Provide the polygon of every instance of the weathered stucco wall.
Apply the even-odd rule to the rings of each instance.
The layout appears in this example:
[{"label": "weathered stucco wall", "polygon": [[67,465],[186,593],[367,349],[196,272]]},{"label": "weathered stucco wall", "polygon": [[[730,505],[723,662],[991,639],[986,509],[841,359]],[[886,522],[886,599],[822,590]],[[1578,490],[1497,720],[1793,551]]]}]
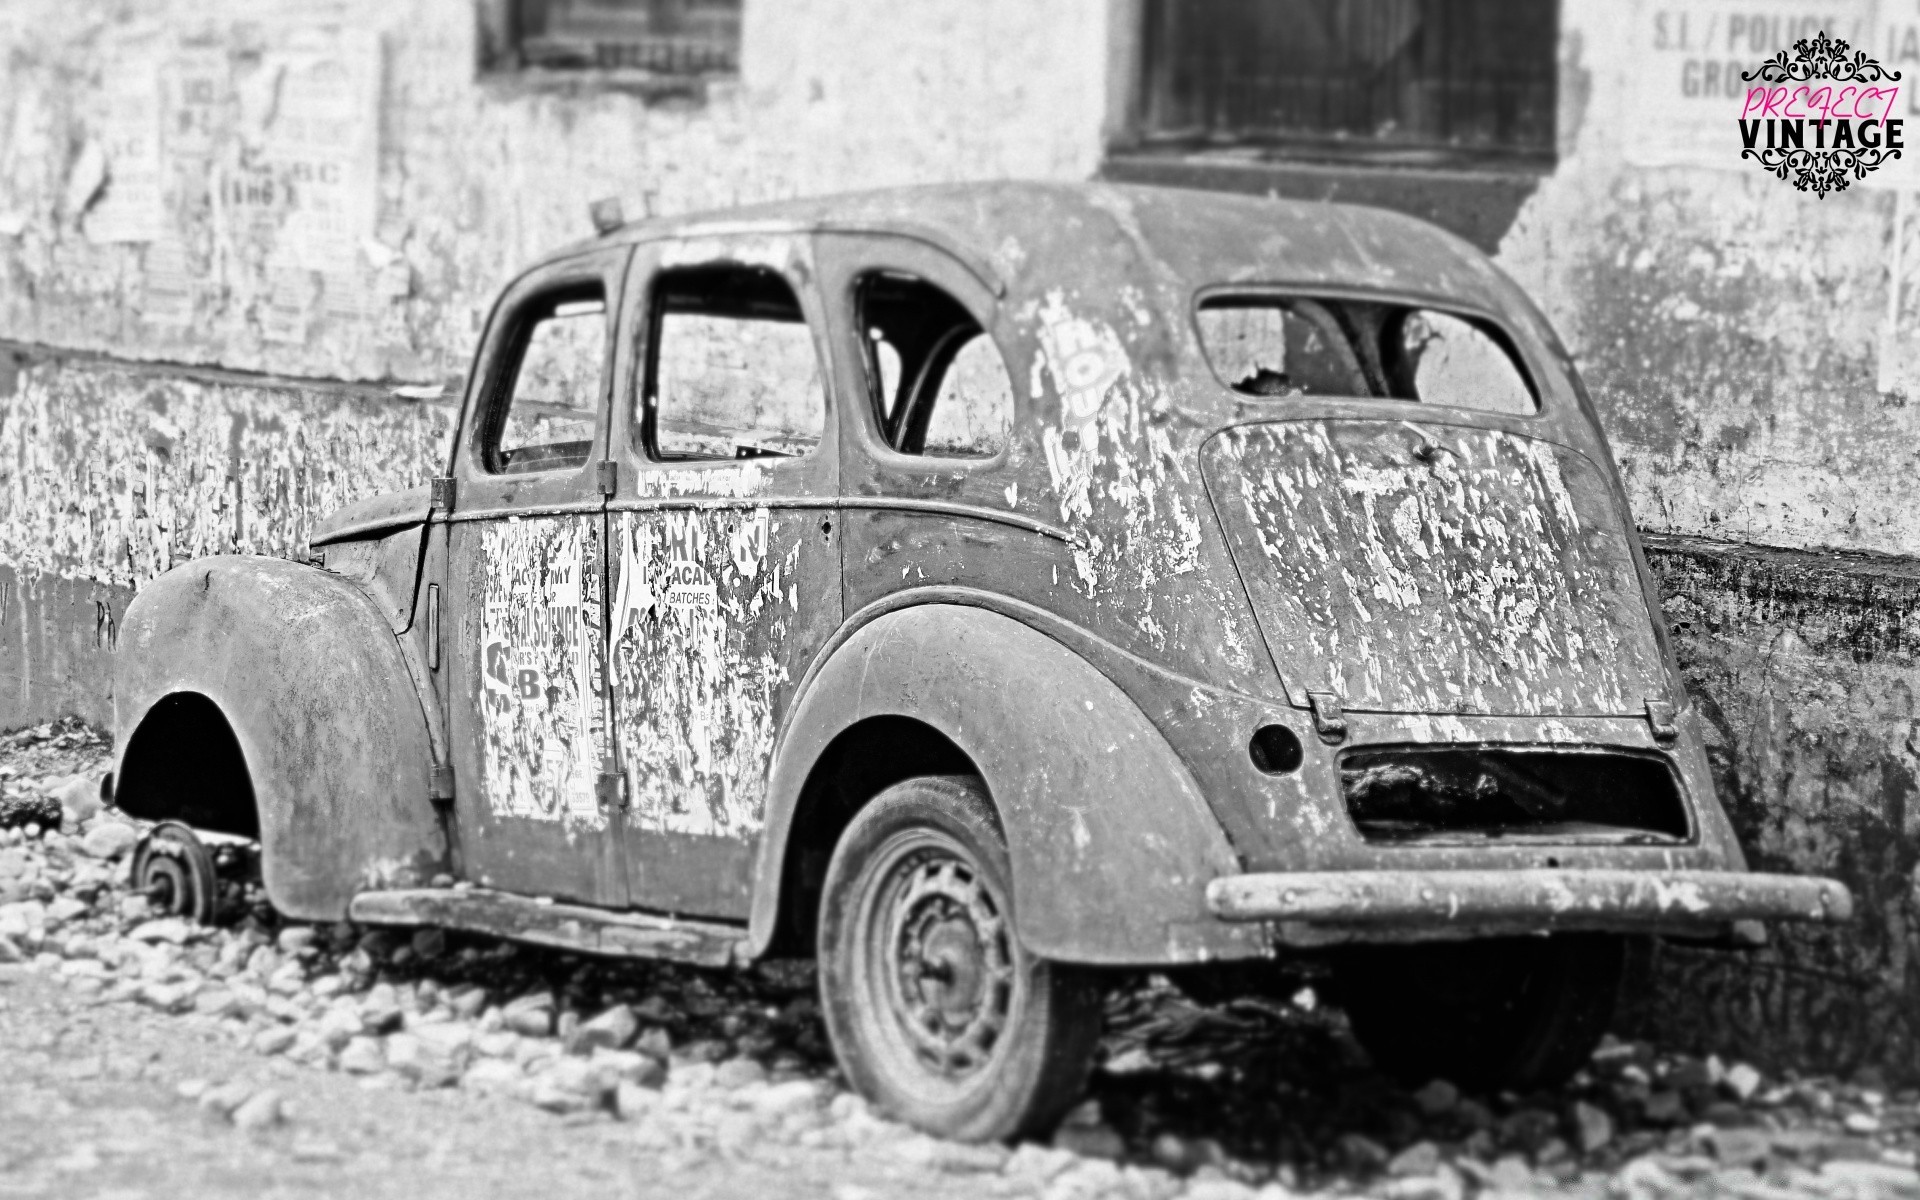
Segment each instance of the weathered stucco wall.
[{"label": "weathered stucco wall", "polygon": [[[1920,554],[1920,476],[1912,470],[1920,432],[1920,292],[1908,193],[1920,186],[1911,164],[1892,163],[1845,191],[1819,199],[1740,159],[1738,90],[1707,87],[1709,69],[1723,80],[1822,27],[1914,75],[1920,5],[1873,0],[1829,4],[1564,0],[1561,60],[1560,163],[1523,205],[1499,247],[1499,260],[1542,305],[1579,361],[1624,472],[1637,521],[1652,530],[1777,545]],[[1920,112],[1903,93],[1910,128]]]},{"label": "weathered stucco wall", "polygon": [[102,727],[111,726],[111,656],[119,619],[132,595],[132,590],[89,580],[77,580],[0,565],[0,729],[13,729],[58,715],[74,714]]},{"label": "weathered stucco wall", "polygon": [[740,80],[713,86],[704,100],[652,100],[620,90],[544,90],[476,75],[476,20],[471,0],[335,0],[331,3],[177,0],[100,3],[18,0],[0,9],[0,113],[0,333],[15,339],[149,358],[330,378],[435,380],[464,366],[479,321],[501,283],[533,257],[590,233],[588,202],[618,195],[630,216],[863,186],[976,177],[1087,176],[1097,163],[1105,104],[1104,0],[928,0],[882,9],[853,0],[767,0],[746,5]]},{"label": "weathered stucco wall", "polygon": [[353,500],[417,484],[445,460],[453,408],[441,403],[400,403],[366,390],[149,369],[110,361],[0,353],[0,559],[22,570],[133,587],[192,557],[240,552],[302,558],[312,520]]},{"label": "weathered stucco wall", "polygon": [[384,391],[200,371],[163,370],[108,360],[26,353],[0,346],[0,729],[71,711],[106,724],[110,717],[110,657],[119,617],[136,586],[192,557],[237,552],[301,558],[313,520],[357,498],[412,485],[443,462],[454,413],[448,404],[394,402]]}]

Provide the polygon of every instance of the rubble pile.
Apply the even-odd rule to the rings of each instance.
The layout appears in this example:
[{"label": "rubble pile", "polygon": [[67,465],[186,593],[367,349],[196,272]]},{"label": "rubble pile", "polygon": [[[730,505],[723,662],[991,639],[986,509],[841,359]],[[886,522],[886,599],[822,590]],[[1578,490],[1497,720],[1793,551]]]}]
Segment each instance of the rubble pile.
[{"label": "rubble pile", "polygon": [[109,748],[101,736],[77,719],[65,718],[60,721],[31,727],[0,737],[0,829],[34,827],[45,829],[61,828],[64,808],[70,821],[88,817],[99,810],[100,758]]},{"label": "rubble pile", "polygon": [[780,1143],[895,1157],[933,1170],[991,1175],[994,1194],[1224,1199],[1329,1191],[1410,1200],[1461,1200],[1472,1195],[1551,1194],[1648,1200],[1683,1194],[1782,1200],[1796,1196],[1919,1198],[1920,1092],[1890,1089],[1868,1072],[1851,1081],[1766,1076],[1750,1065],[1659,1053],[1646,1045],[1609,1040],[1572,1084],[1546,1095],[1466,1095],[1443,1080],[1409,1091],[1378,1076],[1309,986],[1289,999],[1202,1004],[1157,975],[1116,995],[1100,1067],[1083,1102],[1045,1145],[968,1146],[938,1141],[877,1116],[839,1080],[821,1023],[810,964],[778,962],[734,973],[589,959],[464,935],[281,923],[263,902],[233,927],[207,928],[155,913],[125,883],[138,823],[98,806],[102,743],[84,727],[68,724],[25,730],[0,745],[0,972],[39,971],[58,977],[78,1003],[142,1005],[291,1064],[279,1089],[193,1079],[178,1084],[182,1099],[251,1132],[297,1121],[299,1068],[349,1073],[369,1088],[450,1089],[515,1100],[565,1119],[627,1121],[637,1142],[664,1155],[747,1154]]}]

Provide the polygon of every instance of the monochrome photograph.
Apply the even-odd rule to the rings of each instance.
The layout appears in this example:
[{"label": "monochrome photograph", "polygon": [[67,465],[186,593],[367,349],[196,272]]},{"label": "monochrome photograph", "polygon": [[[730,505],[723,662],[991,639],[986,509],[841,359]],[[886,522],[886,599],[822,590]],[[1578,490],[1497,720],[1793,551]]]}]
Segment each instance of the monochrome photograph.
[{"label": "monochrome photograph", "polygon": [[1920,1200],[1920,147],[1920,0],[480,0],[0,0],[0,1199],[575,1197],[858,1200]]}]

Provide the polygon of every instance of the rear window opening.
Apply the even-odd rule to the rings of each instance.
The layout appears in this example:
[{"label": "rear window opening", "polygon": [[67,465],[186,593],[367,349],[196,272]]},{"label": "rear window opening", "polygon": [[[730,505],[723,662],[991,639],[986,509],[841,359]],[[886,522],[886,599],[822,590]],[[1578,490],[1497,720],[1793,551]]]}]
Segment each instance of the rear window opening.
[{"label": "rear window opening", "polygon": [[1481,842],[1492,839],[1661,843],[1687,839],[1691,829],[1678,782],[1670,765],[1659,757],[1620,751],[1553,747],[1459,748],[1401,748],[1359,749],[1341,759],[1342,786],[1349,815],[1368,842]]},{"label": "rear window opening", "polygon": [[1208,297],[1196,310],[1196,323],[1208,361],[1220,381],[1242,395],[1275,399],[1297,396],[1332,396],[1393,399],[1523,416],[1538,411],[1538,394],[1504,330],[1482,318],[1430,308],[1372,301],[1252,295]]}]

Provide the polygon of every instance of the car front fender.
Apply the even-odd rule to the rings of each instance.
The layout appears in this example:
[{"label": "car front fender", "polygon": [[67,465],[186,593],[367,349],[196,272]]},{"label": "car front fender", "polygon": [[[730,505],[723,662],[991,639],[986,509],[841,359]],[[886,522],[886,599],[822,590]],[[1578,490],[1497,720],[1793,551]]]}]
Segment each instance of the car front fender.
[{"label": "car front fender", "polygon": [[848,636],[808,683],[775,757],[751,913],[749,954],[765,952],[778,924],[788,837],[812,767],[838,734],[867,718],[900,715],[932,726],[969,756],[983,777],[1002,822],[1012,859],[1015,929],[1028,949],[1049,959],[1094,964],[1169,964],[1265,954],[1267,942],[1257,929],[1232,928],[1209,913],[1207,883],[1241,867],[1188,769],[1140,709],[1105,675],[1059,642],[1009,616],[959,604],[926,604],[883,614]]},{"label": "car front fender", "polygon": [[243,757],[257,811],[266,891],[276,907],[289,916],[310,920],[343,919],[351,895],[364,888],[420,886],[448,868],[446,835],[429,798],[432,757],[423,701],[390,624],[367,595],[346,580],[309,566],[260,557],[226,556],[197,560],[176,568],[142,589],[125,612],[115,662],[116,793],[136,800],[131,815],[162,818],[173,814],[139,808],[141,764],[127,761],[132,736],[160,700],[183,694],[204,696],[223,714]]}]

